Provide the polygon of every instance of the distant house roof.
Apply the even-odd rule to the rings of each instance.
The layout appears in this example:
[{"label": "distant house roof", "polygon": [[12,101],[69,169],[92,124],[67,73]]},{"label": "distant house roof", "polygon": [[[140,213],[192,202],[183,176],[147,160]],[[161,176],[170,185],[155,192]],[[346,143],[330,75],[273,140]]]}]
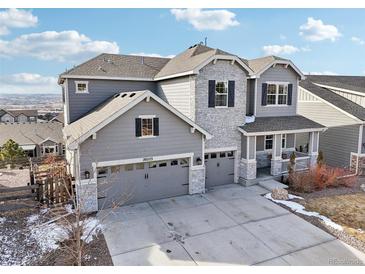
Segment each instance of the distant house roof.
[{"label": "distant house roof", "polygon": [[211,135],[187,117],[182,114],[181,113],[149,90],[144,90],[142,91],[134,91],[118,93],[113,96],[108,100],[98,106],[86,115],[71,124],[65,126],[64,130],[64,134],[67,139],[71,149],[73,149],[74,145],[81,143],[89,137],[117,118],[140,102],[148,97],[154,100],[193,127],[209,138],[211,138]]},{"label": "distant house roof", "polygon": [[314,83],[315,83],[336,88],[344,89],[365,93],[365,76],[340,76],[334,75],[336,76],[328,75],[306,75],[307,79],[308,79]]},{"label": "distant house roof", "polygon": [[0,109],[0,117],[7,113],[14,117],[16,117],[22,114],[29,117],[37,117],[38,113],[38,110],[30,109],[24,109],[8,110]]},{"label": "distant house roof", "polygon": [[59,122],[63,124],[64,122],[64,114],[65,113],[61,112],[59,113],[55,116],[55,117],[50,120],[53,121]]},{"label": "distant house roof", "polygon": [[320,131],[326,127],[300,115],[295,116],[288,116],[266,117],[256,117],[254,122],[245,124],[239,127],[245,134],[250,135],[267,133],[274,132],[279,132],[302,131],[307,131],[316,130]]},{"label": "distant house roof", "polygon": [[0,124],[0,145],[3,145],[7,140],[11,139],[20,145],[28,145],[33,144],[38,145],[47,139],[51,140],[58,143],[63,143],[62,124],[55,122],[39,123],[34,122],[30,123],[4,123]]},{"label": "distant house roof", "polygon": [[300,81],[299,85],[304,89],[310,92],[326,101],[335,106],[350,114],[363,121],[365,121],[365,108],[346,98],[326,88],[321,87],[311,82],[312,78],[311,76],[306,80]]}]

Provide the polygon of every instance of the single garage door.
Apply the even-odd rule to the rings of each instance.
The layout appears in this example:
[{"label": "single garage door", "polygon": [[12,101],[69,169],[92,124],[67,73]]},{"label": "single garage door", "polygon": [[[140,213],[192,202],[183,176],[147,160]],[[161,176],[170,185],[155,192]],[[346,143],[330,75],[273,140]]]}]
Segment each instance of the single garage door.
[{"label": "single garage door", "polygon": [[230,184],[234,182],[234,151],[225,152],[209,153],[205,154],[206,176],[206,186],[207,188],[226,184]]},{"label": "single garage door", "polygon": [[176,196],[181,195],[188,194],[189,166],[189,159],[175,159],[166,161],[139,163],[108,167],[98,169],[98,205],[99,209],[109,208],[122,205],[148,201]]}]

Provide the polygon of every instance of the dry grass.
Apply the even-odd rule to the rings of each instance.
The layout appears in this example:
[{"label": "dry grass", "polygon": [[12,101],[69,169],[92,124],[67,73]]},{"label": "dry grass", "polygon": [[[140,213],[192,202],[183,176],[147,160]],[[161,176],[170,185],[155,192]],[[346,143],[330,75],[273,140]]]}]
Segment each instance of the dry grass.
[{"label": "dry grass", "polygon": [[364,242],[365,242],[365,193],[358,193],[356,194],[342,195],[309,199],[305,203],[306,210],[316,211],[325,216],[326,216],[335,222],[343,226],[345,231],[349,234]]}]

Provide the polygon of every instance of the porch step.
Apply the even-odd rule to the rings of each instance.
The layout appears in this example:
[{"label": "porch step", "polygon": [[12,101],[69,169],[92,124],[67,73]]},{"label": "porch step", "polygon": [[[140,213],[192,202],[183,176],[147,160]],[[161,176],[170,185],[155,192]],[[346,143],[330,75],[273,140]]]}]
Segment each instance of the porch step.
[{"label": "porch step", "polygon": [[272,179],[268,180],[266,180],[258,182],[259,186],[260,186],[270,191],[271,191],[276,188],[282,189],[287,188],[288,188],[288,186]]}]

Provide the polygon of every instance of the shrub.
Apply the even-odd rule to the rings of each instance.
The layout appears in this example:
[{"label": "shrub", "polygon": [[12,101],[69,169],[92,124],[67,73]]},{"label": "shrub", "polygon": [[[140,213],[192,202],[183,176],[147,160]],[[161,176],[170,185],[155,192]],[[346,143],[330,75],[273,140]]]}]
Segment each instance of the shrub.
[{"label": "shrub", "polygon": [[352,187],[356,183],[357,177],[353,175],[347,170],[343,168],[335,168],[322,164],[322,165],[310,168],[309,170],[300,172],[292,172],[288,178],[291,189],[298,192],[309,192],[318,191],[326,188],[333,187],[341,187],[339,186]]}]

